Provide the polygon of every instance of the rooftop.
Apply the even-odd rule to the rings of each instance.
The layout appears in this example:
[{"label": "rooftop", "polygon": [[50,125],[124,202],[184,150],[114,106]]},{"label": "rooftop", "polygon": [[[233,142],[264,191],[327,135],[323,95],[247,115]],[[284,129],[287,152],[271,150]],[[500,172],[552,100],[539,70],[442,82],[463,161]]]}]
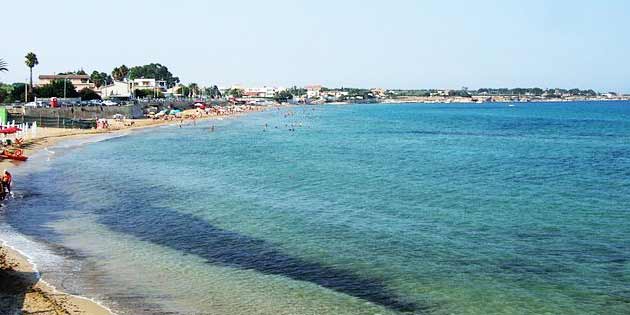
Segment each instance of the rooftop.
[{"label": "rooftop", "polygon": [[39,75],[39,79],[42,80],[47,80],[66,79],[89,79],[90,77],[91,76],[87,75],[67,74],[69,75]]}]

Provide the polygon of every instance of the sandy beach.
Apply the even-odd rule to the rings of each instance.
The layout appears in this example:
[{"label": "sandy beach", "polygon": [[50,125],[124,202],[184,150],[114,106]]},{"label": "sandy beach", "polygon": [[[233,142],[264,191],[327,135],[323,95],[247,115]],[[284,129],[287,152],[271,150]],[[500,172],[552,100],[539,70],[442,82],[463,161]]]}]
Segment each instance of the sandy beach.
[{"label": "sandy beach", "polygon": [[[96,315],[107,314],[114,314],[111,310],[89,299],[60,292],[41,279],[40,275],[27,258],[2,240],[0,240],[0,308],[3,314],[22,314],[63,315],[86,314]],[[115,133],[173,124],[189,124],[207,120],[218,119],[236,116],[266,109],[258,107],[247,107],[243,110],[226,112],[220,115],[208,115],[168,120],[140,119],[120,121],[111,120],[107,129],[87,129],[38,128],[36,136],[27,139],[21,148],[26,156],[31,156],[36,152],[55,145],[59,142],[98,135]],[[28,167],[28,161],[20,162],[4,159],[0,161],[0,168],[10,170],[19,167]]]},{"label": "sandy beach", "polygon": [[1,245],[0,250],[0,309],[8,312],[5,314],[41,314],[45,315],[78,314],[90,314],[99,315],[112,314],[109,309],[89,299],[66,294],[58,291],[43,281],[25,257],[6,245]]}]

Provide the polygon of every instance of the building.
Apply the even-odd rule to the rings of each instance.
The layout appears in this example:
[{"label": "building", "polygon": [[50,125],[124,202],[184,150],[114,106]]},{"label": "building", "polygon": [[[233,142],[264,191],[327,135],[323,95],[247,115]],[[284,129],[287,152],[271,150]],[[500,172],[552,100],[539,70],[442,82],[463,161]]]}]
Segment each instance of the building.
[{"label": "building", "polygon": [[324,98],[328,101],[336,102],[339,101],[343,101],[349,99],[349,94],[351,94],[347,91],[335,90],[329,90],[324,92],[324,91],[320,92],[320,97]]},{"label": "building", "polygon": [[167,83],[166,81],[153,79],[147,79],[141,78],[143,79],[135,79],[131,81],[131,86],[132,90],[140,89],[159,90],[162,92],[166,92],[168,88]]},{"label": "building", "polygon": [[174,86],[166,90],[167,91],[163,94],[167,97],[181,97],[183,96],[182,92],[184,91],[185,86],[181,84],[178,84]]},{"label": "building", "polygon": [[305,87],[307,91],[307,97],[312,99],[313,98],[319,98],[321,93],[322,87],[321,85],[310,85],[312,86],[307,86]]},{"label": "building", "polygon": [[265,87],[253,88],[246,88],[244,91],[244,96],[249,97],[271,98],[273,98],[277,92],[281,91],[282,90],[274,87],[270,87],[264,86]]},{"label": "building", "polygon": [[130,98],[132,95],[131,83],[122,81],[114,81],[111,85],[101,86],[97,92],[99,92],[102,98],[106,99],[111,98]]},{"label": "building", "polygon": [[39,75],[39,81],[37,86],[41,86],[46,85],[51,83],[55,80],[67,80],[67,82],[72,83],[75,88],[77,92],[85,88],[95,89],[94,83],[90,82],[90,75],[66,74],[68,75]]},{"label": "building", "polygon": [[377,98],[385,98],[386,96],[386,91],[384,89],[380,88],[374,88],[369,91]]}]

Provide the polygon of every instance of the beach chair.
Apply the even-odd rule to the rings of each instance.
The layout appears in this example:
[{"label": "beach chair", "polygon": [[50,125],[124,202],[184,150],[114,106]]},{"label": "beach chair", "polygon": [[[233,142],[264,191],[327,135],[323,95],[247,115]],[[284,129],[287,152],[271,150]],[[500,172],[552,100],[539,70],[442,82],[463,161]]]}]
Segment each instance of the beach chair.
[{"label": "beach chair", "polygon": [[22,138],[16,138],[14,144],[14,145],[18,147],[22,147],[22,146],[24,143],[24,139]]}]

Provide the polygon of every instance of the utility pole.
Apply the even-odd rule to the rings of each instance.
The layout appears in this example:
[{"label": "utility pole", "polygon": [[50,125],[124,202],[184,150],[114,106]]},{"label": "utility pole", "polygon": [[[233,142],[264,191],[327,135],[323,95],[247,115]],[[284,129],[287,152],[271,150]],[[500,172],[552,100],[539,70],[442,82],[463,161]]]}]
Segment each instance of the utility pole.
[{"label": "utility pole", "polygon": [[65,102],[66,97],[66,85],[67,79],[64,75],[64,95],[63,93],[64,97],[63,96]]},{"label": "utility pole", "polygon": [[28,93],[29,85],[27,81],[25,84],[25,103],[29,102],[28,101]]}]

